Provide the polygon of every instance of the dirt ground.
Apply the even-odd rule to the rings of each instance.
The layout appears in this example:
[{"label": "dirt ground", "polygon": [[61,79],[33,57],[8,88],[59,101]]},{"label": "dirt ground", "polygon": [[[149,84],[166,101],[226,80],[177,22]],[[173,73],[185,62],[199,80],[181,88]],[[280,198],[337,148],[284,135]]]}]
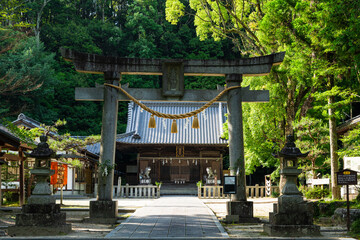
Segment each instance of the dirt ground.
[{"label": "dirt ground", "polygon": [[[103,238],[119,224],[126,219],[129,214],[125,215],[119,215],[119,220],[117,224],[113,225],[107,224],[109,225],[103,224],[93,224],[82,221],[89,216],[88,211],[66,211],[67,217],[67,222],[72,224],[72,231],[66,235],[66,238],[82,238],[86,239],[93,238]],[[6,211],[0,210],[0,237],[8,236],[6,229],[9,226],[15,225],[15,214],[20,213],[20,209],[15,209],[10,211]],[[58,238],[62,238],[65,236],[51,236],[51,239]]]},{"label": "dirt ground", "polygon": [[[119,219],[118,223],[114,225],[94,224],[84,222],[83,219],[90,216],[85,206],[80,206],[85,208],[84,210],[80,209],[71,209],[66,211],[67,217],[67,222],[72,224],[72,232],[65,236],[59,236],[43,237],[52,239],[61,238],[82,238],[86,239],[93,238],[103,238],[117,226],[117,225],[126,220],[127,217],[131,216],[131,212],[119,214]],[[263,233],[263,226],[261,222],[260,224],[222,224],[225,229],[228,233],[230,238],[234,238],[263,239],[270,238]],[[332,224],[331,221],[321,221],[315,223],[321,226],[321,231],[322,237],[312,238],[313,239],[352,239],[347,234],[346,227]],[[20,212],[20,208],[0,208],[0,237],[8,237],[6,229],[8,226],[15,225],[15,214]],[[254,216],[259,217],[264,222],[268,221],[269,212],[272,211],[273,202],[270,198],[266,200],[254,202]],[[220,219],[226,215],[226,206],[223,200],[212,199],[203,201],[216,215]],[[133,211],[142,206],[138,206],[134,207]],[[311,239],[308,236],[307,239]]]}]

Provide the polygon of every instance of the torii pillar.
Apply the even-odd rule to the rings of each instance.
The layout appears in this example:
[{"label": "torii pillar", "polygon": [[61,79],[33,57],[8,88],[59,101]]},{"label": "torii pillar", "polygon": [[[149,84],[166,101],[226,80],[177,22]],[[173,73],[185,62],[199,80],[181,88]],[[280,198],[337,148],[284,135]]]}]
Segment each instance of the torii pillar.
[{"label": "torii pillar", "polygon": [[[96,201],[90,201],[90,217],[89,221],[96,223],[116,223],[118,212],[118,202],[113,200],[113,191],[114,171],[113,166],[115,161],[116,143],[117,120],[118,116],[118,90],[110,87],[105,86],[103,90],[104,99],[102,121],[101,137],[100,160],[100,164],[105,165],[98,168],[98,195]],[[104,77],[105,83],[116,85],[119,85],[121,75],[117,72],[104,72]],[[106,171],[103,170],[107,167]]]},{"label": "torii pillar", "polygon": [[[237,175],[237,192],[234,197],[234,201],[226,203],[228,207],[227,222],[254,222],[252,202],[248,202],[246,198],[246,186],[242,119],[242,102],[269,102],[269,92],[265,90],[252,90],[248,88],[240,88],[243,76],[259,76],[269,74],[273,65],[281,64],[286,52],[277,53],[265,56],[232,60],[187,60],[143,59],[110,57],[76,52],[68,49],[60,49],[64,59],[72,62],[78,72],[104,74],[105,82],[118,85],[122,74],[145,75],[163,75],[163,89],[139,89],[122,86],[122,88],[135,98],[144,101],[184,101],[207,102],[219,94],[222,90],[184,90],[184,76],[222,76],[226,78],[227,86],[239,86],[239,88],[231,90],[217,101],[227,102],[228,108],[230,166],[232,175]],[[75,100],[86,101],[104,101],[100,162],[101,166],[105,161],[110,160],[110,164],[114,164],[116,137],[117,107],[117,101],[130,101],[126,95],[108,86],[103,86],[94,88],[77,88],[75,92]],[[102,223],[106,217],[110,222],[117,216],[117,202],[112,200],[113,176],[113,169],[107,175],[102,177],[99,170],[99,191],[98,200],[90,203],[90,218],[98,218]]]},{"label": "torii pillar", "polygon": [[[227,95],[228,125],[229,137],[229,146],[230,168],[230,175],[237,176],[237,182],[236,184],[237,188],[233,200],[227,202],[227,209],[226,222],[230,223],[237,222],[247,223],[248,222],[256,222],[259,220],[253,217],[253,202],[247,201],[246,190],[245,160],[244,155],[243,123],[242,118],[242,99],[241,88],[230,91]],[[226,82],[228,87],[241,86],[242,78],[242,74],[230,74],[226,76]]]}]

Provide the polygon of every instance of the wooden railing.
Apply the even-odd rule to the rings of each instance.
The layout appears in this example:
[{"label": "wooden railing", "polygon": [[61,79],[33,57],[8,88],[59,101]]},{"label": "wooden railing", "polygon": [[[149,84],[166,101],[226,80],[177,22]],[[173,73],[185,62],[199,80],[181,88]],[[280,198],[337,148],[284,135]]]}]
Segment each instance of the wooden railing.
[{"label": "wooden railing", "polygon": [[[246,191],[247,197],[251,198],[255,198],[270,197],[274,191],[279,193],[279,187],[277,186],[266,187],[264,186],[254,185],[256,186],[246,186]],[[201,186],[203,187],[198,187],[198,197],[201,198],[229,198],[229,195],[225,194],[223,194],[223,186]]]},{"label": "wooden railing", "polygon": [[126,184],[125,186],[118,185],[113,187],[113,193],[114,197],[137,198],[159,198],[160,196],[160,188],[156,186],[152,185],[130,185]]}]

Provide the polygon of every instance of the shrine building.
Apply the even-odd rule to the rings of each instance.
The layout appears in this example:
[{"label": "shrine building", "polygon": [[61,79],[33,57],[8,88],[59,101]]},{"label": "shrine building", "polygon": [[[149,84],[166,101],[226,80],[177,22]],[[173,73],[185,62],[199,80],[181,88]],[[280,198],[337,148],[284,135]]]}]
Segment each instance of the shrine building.
[{"label": "shrine building", "polygon": [[[152,185],[155,181],[165,183],[195,183],[201,180],[205,183],[208,175],[209,167],[213,171],[215,178],[215,184],[221,184],[221,180],[223,176],[223,156],[228,154],[228,141],[222,138],[223,129],[223,125],[226,120],[225,114],[227,110],[227,106],[225,103],[217,102],[198,115],[200,128],[196,129],[192,128],[192,123],[193,117],[176,120],[178,133],[171,133],[171,129],[172,119],[156,118],[156,128],[149,128],[148,125],[151,114],[143,110],[136,104],[130,102],[128,106],[128,116],[126,133],[117,138],[116,148],[118,153],[133,153],[133,157],[128,159],[126,166],[122,171],[126,172],[126,182],[130,184],[139,184],[140,174],[150,167],[150,176]],[[143,103],[150,108],[161,113],[176,114],[180,114],[193,111],[201,107],[205,103],[195,102],[174,102],[148,101]]]}]

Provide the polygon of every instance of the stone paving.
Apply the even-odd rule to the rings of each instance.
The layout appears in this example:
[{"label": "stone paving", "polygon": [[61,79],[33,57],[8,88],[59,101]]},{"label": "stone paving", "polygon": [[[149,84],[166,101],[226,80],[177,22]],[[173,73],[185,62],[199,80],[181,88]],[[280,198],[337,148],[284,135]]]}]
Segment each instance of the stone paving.
[{"label": "stone paving", "polygon": [[203,238],[207,237],[214,238],[227,238],[228,235],[210,209],[202,203],[202,201],[195,197],[179,196],[169,196],[167,197],[162,197],[153,201],[147,205],[136,211],[133,215],[107,235],[106,238],[150,238],[154,239],[165,238]]}]

